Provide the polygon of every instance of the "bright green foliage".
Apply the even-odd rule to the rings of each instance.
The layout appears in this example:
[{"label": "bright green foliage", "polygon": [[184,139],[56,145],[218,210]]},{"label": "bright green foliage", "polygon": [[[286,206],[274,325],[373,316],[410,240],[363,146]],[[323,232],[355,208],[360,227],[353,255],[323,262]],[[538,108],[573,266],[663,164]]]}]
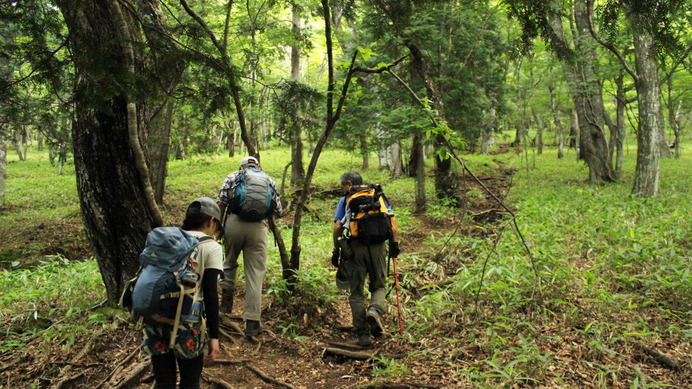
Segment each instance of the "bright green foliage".
[{"label": "bright green foliage", "polygon": [[[612,377],[625,382],[658,382],[648,371],[633,373],[617,369],[621,360],[630,358],[632,344],[686,344],[692,335],[688,326],[692,310],[690,263],[690,193],[692,181],[689,156],[662,161],[662,196],[647,201],[629,196],[634,161],[632,150],[627,150],[626,173],[620,184],[590,186],[581,179],[584,167],[569,150],[565,158],[558,161],[550,148],[525,175],[522,157],[512,153],[489,156],[467,156],[469,168],[484,177],[503,167],[520,169],[505,200],[518,216],[518,223],[533,256],[533,261],[519,241],[507,216],[491,224],[442,203],[432,204],[427,216],[411,215],[413,179],[390,180],[388,174],[373,168],[361,172],[368,182],[380,182],[393,204],[401,226],[403,252],[398,261],[405,334],[392,340],[415,350],[403,358],[378,357],[372,371],[372,380],[405,381],[417,376],[420,365],[456,373],[454,379],[471,387],[495,388],[514,385],[578,387],[566,367],[579,366],[579,371],[593,379],[584,386],[605,387]],[[18,350],[35,333],[46,347],[71,347],[93,331],[119,325],[118,313],[108,308],[89,310],[105,298],[97,267],[93,261],[67,261],[61,257],[50,257],[31,269],[4,270],[0,283],[1,327],[6,335],[0,343],[1,350]],[[302,262],[295,291],[288,296],[275,245],[270,244],[266,295],[276,332],[302,342],[337,321],[334,316],[338,306],[345,307],[346,293],[337,289],[329,260],[331,252],[331,219],[338,197],[324,197],[321,193],[338,189],[337,180],[343,171],[360,168],[359,153],[347,153],[327,149],[315,176],[316,191],[309,204],[303,228]],[[46,224],[56,223],[59,218],[78,218],[76,190],[68,177],[59,177],[46,185],[50,171],[45,161],[13,162],[9,166],[11,193],[22,193],[35,207],[23,206],[19,197],[10,197],[9,208],[1,217],[3,221],[34,220],[48,214]],[[203,195],[215,197],[225,175],[236,169],[240,158],[201,156],[187,160],[170,162],[166,200],[166,223],[178,224],[188,200]],[[279,184],[290,154],[285,148],[274,148],[263,152],[263,166]],[[47,212],[36,182],[52,197],[61,191],[66,197]],[[393,292],[385,319],[389,329],[397,328]],[[34,316],[54,323],[47,331],[42,329]],[[278,220],[284,236],[290,236],[290,225]],[[459,220],[463,227],[454,231]],[[474,189],[472,197],[482,196]]]}]

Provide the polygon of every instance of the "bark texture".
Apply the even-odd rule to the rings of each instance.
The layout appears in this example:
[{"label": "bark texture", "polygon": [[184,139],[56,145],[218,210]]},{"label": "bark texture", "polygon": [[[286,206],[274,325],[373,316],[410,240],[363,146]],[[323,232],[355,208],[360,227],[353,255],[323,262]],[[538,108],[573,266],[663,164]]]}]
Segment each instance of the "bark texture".
[{"label": "bark texture", "polygon": [[6,129],[4,124],[0,123],[0,208],[5,206],[5,201],[6,175],[7,161],[6,135]]},{"label": "bark texture", "polygon": [[[605,109],[602,97],[602,87],[595,67],[597,63],[595,49],[589,44],[587,15],[585,5],[580,2],[575,2],[574,18],[577,37],[574,43],[574,49],[560,56],[564,71],[571,88],[571,95],[577,116],[577,123],[579,130],[579,158],[589,166],[589,181],[593,183],[614,181],[609,160],[609,152],[605,132]],[[571,46],[565,35],[561,14],[550,13],[549,22],[553,32],[565,51]]]},{"label": "bark texture", "polygon": [[634,44],[636,56],[637,89],[639,112],[639,125],[637,133],[638,149],[634,183],[632,193],[645,198],[655,196],[659,189],[659,166],[661,154],[660,147],[660,138],[662,125],[661,120],[660,88],[658,81],[658,66],[655,57],[654,40],[651,34],[644,30],[639,30],[634,33]]},{"label": "bark texture", "polygon": [[142,41],[137,25],[122,3],[115,1],[88,0],[77,2],[62,0],[57,1],[70,32],[70,42],[78,75],[75,90],[75,116],[72,129],[77,186],[86,234],[92,245],[100,268],[109,299],[116,302],[123,284],[138,268],[138,255],[143,247],[146,234],[159,223],[160,217],[151,206],[149,177],[142,177],[143,170],[137,164],[139,150],[133,150],[132,131],[143,128],[144,118],[135,115],[144,111],[135,109],[138,104],[129,96],[123,81],[134,78],[130,43]]}]

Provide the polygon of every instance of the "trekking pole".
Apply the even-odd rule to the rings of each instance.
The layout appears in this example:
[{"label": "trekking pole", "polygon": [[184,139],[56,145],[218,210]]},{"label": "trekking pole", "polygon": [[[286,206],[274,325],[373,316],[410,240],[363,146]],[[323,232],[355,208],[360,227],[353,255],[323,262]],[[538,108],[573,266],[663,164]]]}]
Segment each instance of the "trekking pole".
[{"label": "trekking pole", "polygon": [[393,257],[392,259],[393,267],[393,271],[395,286],[395,291],[397,307],[398,316],[399,334],[403,335],[404,330],[404,326],[402,314],[402,309],[400,299],[398,279],[397,264],[397,258]]}]

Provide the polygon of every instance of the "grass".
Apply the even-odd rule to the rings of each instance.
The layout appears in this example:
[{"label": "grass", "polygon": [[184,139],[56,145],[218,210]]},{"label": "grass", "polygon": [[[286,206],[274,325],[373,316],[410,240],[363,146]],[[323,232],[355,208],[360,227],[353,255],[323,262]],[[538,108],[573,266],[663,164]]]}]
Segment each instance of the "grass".
[{"label": "grass", "polygon": [[[560,161],[550,148],[543,155],[530,155],[528,173],[523,156],[512,153],[490,156],[468,156],[468,166],[479,176],[490,175],[500,167],[517,169],[509,192],[501,194],[517,214],[517,223],[529,249],[528,253],[507,217],[491,224],[472,220],[465,209],[453,209],[443,202],[431,201],[426,215],[413,215],[414,181],[408,178],[393,180],[374,167],[362,173],[367,181],[381,182],[395,206],[403,234],[410,241],[399,261],[406,332],[395,340],[415,350],[402,360],[379,358],[372,371],[373,379],[415,379],[431,368],[453,373],[445,378],[457,384],[478,387],[625,387],[663,387],[683,382],[685,377],[666,372],[645,356],[638,356],[636,345],[651,347],[677,360],[692,352],[692,277],[690,273],[692,217],[692,157],[662,160],[660,196],[647,200],[631,197],[635,153],[630,149],[621,182],[596,186],[586,183],[587,171],[571,151]],[[0,326],[5,335],[0,341],[0,353],[19,349],[29,337],[41,335],[48,345],[67,347],[84,331],[92,331],[122,320],[108,308],[89,310],[105,298],[96,263],[85,256],[45,256],[52,249],[80,236],[80,232],[52,235],[40,234],[34,239],[0,246],[3,276],[0,280]],[[295,296],[286,299],[279,261],[268,261],[267,292],[279,314],[278,330],[291,338],[301,338],[323,325],[326,312],[344,295],[335,286],[329,260],[331,249],[331,217],[337,198],[312,198],[302,231],[301,282]],[[17,226],[45,226],[39,232],[80,219],[72,166],[60,177],[41,154],[32,154],[28,162],[9,161],[6,208],[0,211],[0,232],[4,235]],[[169,163],[164,212],[167,223],[177,224],[186,204],[195,197],[216,195],[225,175],[236,168],[237,161],[223,156],[201,156]],[[328,149],[321,158],[314,180],[317,191],[336,190],[339,175],[346,170],[360,170],[359,156]],[[262,151],[263,168],[280,184],[290,154],[284,148]],[[48,332],[33,324],[31,318],[54,322]],[[290,247],[291,226],[281,221],[282,236]],[[466,192],[479,203],[486,197],[478,187]],[[390,316],[392,329],[397,326],[392,294]],[[279,258],[276,246],[270,245],[270,258]],[[427,193],[433,198],[432,178],[428,180]],[[57,244],[50,236],[61,236]]]}]

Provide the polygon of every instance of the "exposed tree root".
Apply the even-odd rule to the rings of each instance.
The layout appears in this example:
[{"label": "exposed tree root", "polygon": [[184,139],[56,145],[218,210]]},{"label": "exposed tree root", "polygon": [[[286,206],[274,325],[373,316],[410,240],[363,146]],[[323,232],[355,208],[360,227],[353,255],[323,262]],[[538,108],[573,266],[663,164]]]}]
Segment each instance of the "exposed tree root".
[{"label": "exposed tree root", "polygon": [[114,383],[111,382],[122,370],[125,364],[126,364],[139,352],[139,348],[134,349],[129,355],[116,366],[106,380],[105,380],[94,389],[100,389],[104,384],[108,383],[112,387]]},{"label": "exposed tree root", "polygon": [[220,387],[227,389],[234,389],[234,388],[231,384],[224,380],[220,378],[211,375],[205,372],[202,373],[202,378],[207,381],[215,384]]},{"label": "exposed tree root", "polygon": [[131,368],[128,374],[122,378],[118,384],[112,387],[112,389],[121,389],[127,385],[136,378],[142,373],[149,367],[151,362],[149,358],[148,358],[138,363],[135,367]]},{"label": "exposed tree root", "polygon": [[72,371],[74,365],[79,364],[80,360],[91,351],[94,345],[96,339],[100,337],[101,333],[99,332],[89,339],[86,344],[79,353],[74,356],[68,363],[68,365],[62,368],[58,377],[58,382],[51,386],[51,389],[60,389],[65,383],[73,380],[83,375],[85,373],[80,372],[74,375]]},{"label": "exposed tree root", "polygon": [[250,364],[246,364],[245,366],[256,374],[263,380],[268,383],[279,385],[279,386],[291,389],[295,389],[294,387],[289,384],[285,383],[286,382],[279,381],[271,377],[258,368]]}]

